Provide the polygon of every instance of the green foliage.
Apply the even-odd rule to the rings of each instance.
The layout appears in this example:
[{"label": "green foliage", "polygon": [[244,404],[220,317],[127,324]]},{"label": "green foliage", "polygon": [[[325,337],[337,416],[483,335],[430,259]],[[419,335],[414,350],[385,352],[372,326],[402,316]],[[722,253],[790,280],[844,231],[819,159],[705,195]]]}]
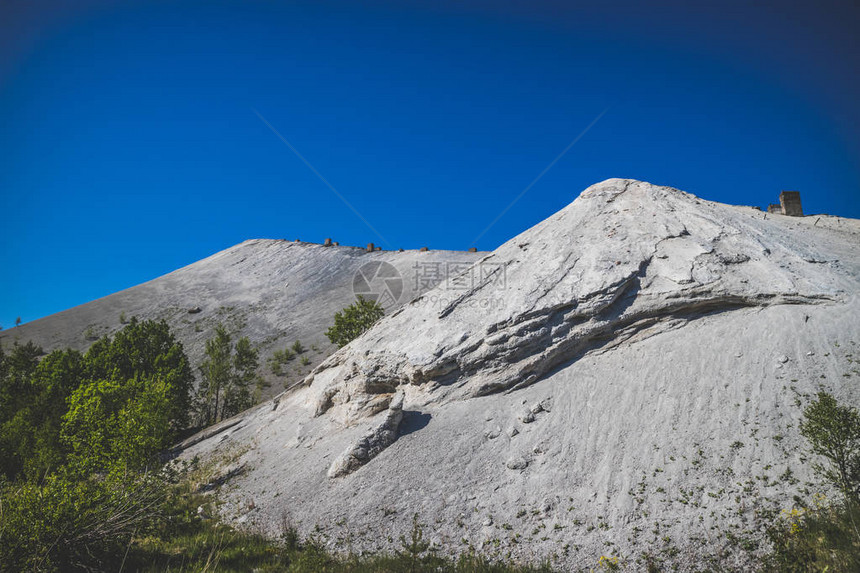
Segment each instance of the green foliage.
[{"label": "green foliage", "polygon": [[334,325],[327,330],[326,335],[330,341],[340,347],[344,346],[367,330],[384,315],[384,308],[376,302],[365,299],[358,294],[356,302],[335,314],[334,319]]},{"label": "green foliage", "polygon": [[[408,551],[392,554],[373,554],[337,556],[327,552],[319,541],[313,537],[301,541],[294,529],[282,524],[280,540],[269,539],[257,534],[237,531],[211,519],[200,520],[195,509],[201,505],[206,506],[209,500],[198,495],[184,495],[172,497],[169,516],[163,521],[170,524],[168,528],[138,539],[130,548],[126,564],[126,570],[159,573],[167,570],[237,572],[261,571],[295,573],[552,573],[548,565],[536,568],[494,562],[484,557],[473,554],[465,554],[454,560]],[[406,545],[411,545],[415,529],[414,525]],[[417,549],[427,542],[419,541]]]},{"label": "green foliage", "polygon": [[822,495],[816,496],[811,507],[802,507],[783,512],[783,516],[768,529],[768,536],[774,549],[765,559],[762,570],[769,573],[818,572],[836,573],[860,571],[860,498],[860,416],[855,408],[840,405],[829,393],[820,392],[817,397],[804,411],[799,431],[807,440],[813,453],[824,458],[825,464],[813,462],[813,468],[829,485],[837,488],[842,494],[842,500],[828,504]]},{"label": "green foliage", "polygon": [[860,508],[855,504],[847,502],[828,505],[818,504],[814,507],[788,512],[769,529],[768,536],[774,549],[764,560],[762,571],[766,573],[852,573],[860,570],[860,538],[856,525],[860,520]]},{"label": "green foliage", "polygon": [[3,501],[0,511],[0,571],[38,570],[43,571],[65,571],[73,569],[113,570],[134,535],[144,534],[158,526],[164,506],[166,487],[152,475],[113,472],[103,476],[86,479],[65,472],[50,476],[39,484],[23,483],[15,485],[4,484],[0,491]]},{"label": "green foliage", "polygon": [[172,430],[187,427],[192,406],[191,395],[194,380],[192,370],[181,343],[177,341],[164,321],[139,321],[133,317],[128,325],[116,334],[114,338],[104,337],[92,345],[86,355],[89,380],[131,380],[135,378],[157,377],[167,383],[170,402],[170,415]]},{"label": "green foliage", "polygon": [[141,468],[157,452],[170,444],[187,424],[192,374],[181,345],[177,343],[164,322],[139,322],[133,320],[112,339],[105,337],[93,344],[85,356],[74,350],[55,351],[38,361],[42,351],[33,344],[15,345],[0,367],[0,470],[9,481],[20,477],[36,482],[71,461],[84,469],[106,471],[113,464]]},{"label": "green foliage", "polygon": [[826,459],[826,464],[815,463],[813,467],[822,477],[836,487],[852,502],[856,504],[860,503],[860,414],[852,407],[839,405],[831,395],[825,392],[820,392],[816,400],[805,409],[804,418],[800,426],[801,433],[809,442],[812,452]]},{"label": "green foliage", "polygon": [[170,445],[173,435],[171,431],[171,418],[170,385],[162,378],[147,376],[125,381],[119,380],[97,380],[84,383],[73,392],[68,401],[68,410],[63,417],[61,439],[70,452],[70,460],[80,471],[95,471],[117,464],[129,469],[139,469],[145,467],[160,450]]},{"label": "green foliage", "polygon": [[403,535],[400,536],[400,541],[403,551],[396,554],[402,559],[408,563],[410,572],[415,571],[419,565],[424,564],[440,565],[444,561],[432,555],[423,556],[431,549],[431,543],[424,540],[423,532],[423,528],[419,521],[418,514],[413,514],[412,526],[409,538]]},{"label": "green foliage", "polygon": [[295,358],[294,352],[289,348],[285,348],[282,350],[276,350],[268,361],[272,373],[278,376],[282,376],[284,373],[282,367]]},{"label": "green foliage", "polygon": [[160,520],[169,504],[165,501],[169,492],[164,471],[157,474],[135,471],[154,463],[155,454],[169,446],[186,423],[190,386],[193,381],[187,359],[165,323],[132,321],[113,338],[101,338],[84,355],[74,350],[55,351],[39,361],[42,350],[31,344],[15,345],[8,356],[0,350],[0,468],[0,571],[117,570],[132,538],[163,527]]},{"label": "green foliage", "polygon": [[38,479],[47,472],[56,468],[64,462],[65,452],[59,440],[61,416],[66,412],[66,399],[84,376],[83,356],[74,350],[58,351],[53,352],[38,363],[32,353],[27,357],[19,356],[21,363],[14,369],[18,374],[6,378],[6,388],[12,396],[5,392],[0,400],[0,419],[5,420],[0,426],[0,462],[4,475],[10,479],[22,473],[31,480]]},{"label": "green foliage", "polygon": [[221,323],[216,328],[214,337],[206,342],[206,358],[200,367],[202,378],[198,393],[199,407],[203,423],[207,425],[236,414],[252,405],[255,399],[250,390],[253,384],[256,388],[258,394],[264,382],[257,374],[258,364],[258,351],[252,347],[247,337],[240,338],[234,346],[230,335]]},{"label": "green foliage", "polygon": [[[67,363],[59,357],[71,359],[79,354],[71,352],[66,357],[61,353],[54,353],[43,361],[45,365],[40,368],[38,358],[42,353],[42,349],[30,343],[23,345],[15,343],[8,356],[0,356],[0,472],[8,478],[13,478],[24,472],[35,477],[41,475],[56,455],[52,446],[58,435],[59,417],[51,418],[51,414],[64,407],[65,395],[63,384],[68,375],[60,371],[59,365]],[[57,364],[56,376],[49,376],[54,369],[50,366]]]},{"label": "green foliage", "polygon": [[292,347],[293,352],[295,352],[295,354],[302,354],[305,350],[304,346],[302,345],[301,341],[297,340],[296,340]]}]

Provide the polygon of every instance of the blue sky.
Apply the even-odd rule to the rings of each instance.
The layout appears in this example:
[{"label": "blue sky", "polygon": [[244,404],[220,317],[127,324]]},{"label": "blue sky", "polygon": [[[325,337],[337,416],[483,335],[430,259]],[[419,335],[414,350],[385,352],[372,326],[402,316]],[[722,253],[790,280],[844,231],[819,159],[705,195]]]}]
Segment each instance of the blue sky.
[{"label": "blue sky", "polygon": [[[131,1],[27,2],[13,0],[0,6],[0,211],[2,218],[0,325],[32,320],[149,280],[249,238],[299,238],[320,243],[326,236],[352,246],[373,242],[390,248],[492,249],[568,204],[588,185],[610,177],[628,177],[674,186],[711,200],[765,206],[783,189],[801,190],[805,210],[860,218],[860,77],[859,8],[846,1],[796,5],[726,1],[692,7],[686,2],[615,3],[527,2],[143,2]],[[371,224],[373,231],[277,137],[256,112],[284,137]],[[515,205],[475,242],[507,206],[579,135],[580,139]]]}]

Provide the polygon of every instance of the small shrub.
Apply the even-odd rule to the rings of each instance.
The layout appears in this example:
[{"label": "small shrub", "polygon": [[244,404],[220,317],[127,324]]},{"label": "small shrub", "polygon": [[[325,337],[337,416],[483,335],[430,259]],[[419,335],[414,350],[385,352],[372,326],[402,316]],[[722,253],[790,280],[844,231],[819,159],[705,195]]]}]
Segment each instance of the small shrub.
[{"label": "small shrub", "polygon": [[365,299],[359,295],[356,302],[334,315],[334,325],[327,330],[326,335],[330,341],[340,347],[344,346],[367,330],[384,315],[384,309],[377,302]]},{"label": "small shrub", "polygon": [[787,510],[769,529],[767,534],[774,550],[764,559],[762,570],[767,573],[847,572],[860,571],[860,538],[855,525],[860,523],[860,510],[857,505],[850,502],[828,505],[821,500],[811,508]]},{"label": "small shrub", "polygon": [[282,350],[276,350],[268,361],[271,372],[278,376],[284,375],[283,366],[295,358],[294,352],[289,348],[285,348]]},{"label": "small shrub", "polygon": [[825,464],[813,463],[813,469],[824,479],[837,488],[854,504],[860,504],[860,415],[857,410],[849,406],[840,406],[832,396],[825,392],[820,392],[816,400],[804,410],[804,419],[800,426],[801,433],[809,442],[812,452],[826,459]]}]

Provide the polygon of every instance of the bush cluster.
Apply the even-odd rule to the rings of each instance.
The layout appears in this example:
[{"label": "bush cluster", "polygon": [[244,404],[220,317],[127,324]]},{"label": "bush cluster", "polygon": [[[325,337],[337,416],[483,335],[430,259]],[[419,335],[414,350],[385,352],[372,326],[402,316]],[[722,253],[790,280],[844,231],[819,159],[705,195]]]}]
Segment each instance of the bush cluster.
[{"label": "bush cluster", "polygon": [[356,302],[336,313],[334,317],[334,325],[327,330],[326,335],[330,341],[339,347],[343,347],[366,331],[384,316],[384,308],[375,301],[370,300],[358,295]]}]

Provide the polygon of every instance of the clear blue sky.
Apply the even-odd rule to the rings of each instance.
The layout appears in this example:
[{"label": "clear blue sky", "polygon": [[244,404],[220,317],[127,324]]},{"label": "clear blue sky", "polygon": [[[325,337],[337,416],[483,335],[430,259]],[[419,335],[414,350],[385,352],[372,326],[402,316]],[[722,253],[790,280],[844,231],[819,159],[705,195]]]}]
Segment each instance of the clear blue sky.
[{"label": "clear blue sky", "polygon": [[[850,2],[756,3],[727,0],[691,8],[690,2],[355,2],[116,2],[110,1],[42,2],[6,1],[0,4],[0,278],[0,324],[10,328],[18,315],[26,322],[149,280],[249,238],[334,239],[344,244],[465,249],[602,111],[606,113],[475,245],[490,250],[571,202],[588,185],[610,177],[635,178],[677,187],[716,201],[765,206],[783,189],[800,189],[806,210],[860,218],[860,42],[860,9]],[[256,109],[378,230],[379,238],[265,125]]]}]

